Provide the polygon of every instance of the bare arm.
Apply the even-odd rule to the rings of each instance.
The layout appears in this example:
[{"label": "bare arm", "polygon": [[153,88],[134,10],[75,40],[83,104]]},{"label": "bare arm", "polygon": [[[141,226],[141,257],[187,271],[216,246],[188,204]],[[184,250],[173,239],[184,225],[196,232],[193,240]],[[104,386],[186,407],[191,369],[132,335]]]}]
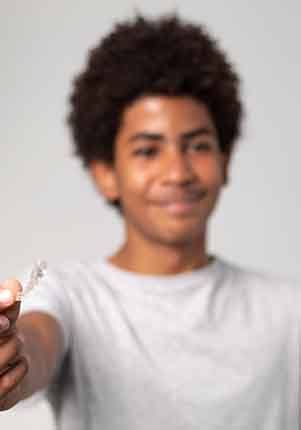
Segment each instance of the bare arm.
[{"label": "bare arm", "polygon": [[57,369],[58,364],[63,353],[63,336],[61,328],[58,322],[51,316],[45,313],[35,311],[21,316],[17,321],[16,326],[23,342],[23,353],[28,361],[28,371],[20,385],[20,401],[34,394],[35,392],[44,388],[50,383]]}]

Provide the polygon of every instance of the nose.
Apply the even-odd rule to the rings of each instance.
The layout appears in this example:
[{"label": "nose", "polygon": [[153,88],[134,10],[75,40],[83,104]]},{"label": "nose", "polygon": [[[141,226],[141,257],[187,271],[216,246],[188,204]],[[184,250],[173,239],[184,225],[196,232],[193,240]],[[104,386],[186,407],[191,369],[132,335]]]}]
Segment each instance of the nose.
[{"label": "nose", "polygon": [[166,156],[166,160],[163,167],[164,182],[168,183],[179,184],[184,184],[189,183],[195,180],[196,175],[191,164],[191,160],[189,160],[189,156],[180,149],[174,149]]}]

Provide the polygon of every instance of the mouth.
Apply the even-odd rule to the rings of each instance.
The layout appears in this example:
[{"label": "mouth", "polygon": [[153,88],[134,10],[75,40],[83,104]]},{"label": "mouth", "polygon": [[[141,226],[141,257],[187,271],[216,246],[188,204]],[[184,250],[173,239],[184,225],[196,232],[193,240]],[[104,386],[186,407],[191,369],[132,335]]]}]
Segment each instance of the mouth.
[{"label": "mouth", "polygon": [[168,214],[173,215],[182,215],[189,214],[194,211],[198,206],[199,208],[199,200],[183,200],[181,201],[175,201],[162,204],[163,209],[165,209]]},{"label": "mouth", "polygon": [[203,192],[196,195],[183,196],[179,197],[179,196],[162,201],[160,205],[168,214],[173,215],[183,215],[190,214],[194,212],[199,208],[200,202],[207,194],[204,190]]}]

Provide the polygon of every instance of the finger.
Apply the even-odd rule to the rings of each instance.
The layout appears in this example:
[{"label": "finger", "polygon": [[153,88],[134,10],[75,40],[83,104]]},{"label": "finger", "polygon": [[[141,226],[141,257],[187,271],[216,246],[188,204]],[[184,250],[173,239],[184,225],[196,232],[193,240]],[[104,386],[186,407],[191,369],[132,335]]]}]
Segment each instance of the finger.
[{"label": "finger", "polygon": [[20,353],[15,356],[13,360],[12,360],[1,370],[0,371],[0,377],[5,374],[8,370],[10,370],[22,359],[23,355]]},{"label": "finger", "polygon": [[10,408],[16,404],[21,398],[20,389],[20,383],[28,371],[28,363],[25,357],[22,357],[14,366],[7,371],[4,375],[0,376],[0,410],[6,410]]},{"label": "finger", "polygon": [[7,342],[9,338],[16,335],[17,331],[17,329],[16,324],[12,324],[14,325],[10,325],[8,329],[1,332],[0,335],[0,348],[1,346],[1,345]]},{"label": "finger", "polygon": [[8,330],[10,325],[10,321],[5,315],[1,315],[0,313],[0,334]]},{"label": "finger", "polygon": [[5,309],[12,306],[16,301],[18,297],[20,292],[22,292],[22,286],[20,282],[18,280],[14,279],[8,279],[0,285],[0,312]]},{"label": "finger", "polygon": [[8,366],[11,362],[15,361],[19,354],[20,354],[23,347],[23,343],[21,339],[17,336],[13,336],[8,339],[6,343],[2,344],[0,347],[0,372]]},{"label": "finger", "polygon": [[20,302],[15,302],[13,305],[7,308],[5,309],[7,310],[2,310],[1,314],[6,317],[9,321],[10,322],[10,326],[14,325],[19,316],[21,304]]},{"label": "finger", "polygon": [[[18,295],[21,290],[22,292],[22,287],[18,280],[11,279],[13,280],[8,280],[4,282],[0,288],[0,315],[5,316],[9,321],[11,326],[13,326],[19,315],[20,309],[20,301],[16,301]],[[1,334],[1,328],[0,331]]]}]

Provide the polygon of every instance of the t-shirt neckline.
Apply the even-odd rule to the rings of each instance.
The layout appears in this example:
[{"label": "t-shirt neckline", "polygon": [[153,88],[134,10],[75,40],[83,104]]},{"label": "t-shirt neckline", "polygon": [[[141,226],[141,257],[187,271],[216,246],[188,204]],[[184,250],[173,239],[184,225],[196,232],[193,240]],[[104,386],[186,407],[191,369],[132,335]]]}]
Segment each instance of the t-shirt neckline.
[{"label": "t-shirt neckline", "polygon": [[109,261],[108,260],[109,256],[103,256],[98,263],[98,268],[108,282],[112,281],[112,284],[121,286],[122,290],[125,286],[130,287],[131,290],[146,291],[153,293],[169,293],[189,288],[190,287],[207,285],[208,283],[212,283],[220,271],[223,264],[222,260],[219,256],[210,254],[209,256],[211,260],[207,265],[190,271],[169,275],[152,275],[135,272],[120,268]]}]

